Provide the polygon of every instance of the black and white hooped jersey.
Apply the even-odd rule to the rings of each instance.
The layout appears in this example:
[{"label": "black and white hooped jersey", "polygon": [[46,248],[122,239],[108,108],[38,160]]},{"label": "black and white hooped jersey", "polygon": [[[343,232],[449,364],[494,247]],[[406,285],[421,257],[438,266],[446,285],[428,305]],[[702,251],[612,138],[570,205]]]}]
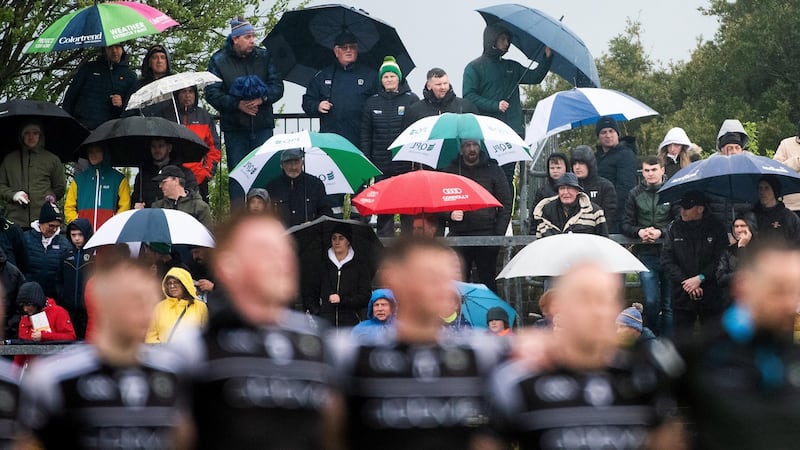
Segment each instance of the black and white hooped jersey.
[{"label": "black and white hooped jersey", "polygon": [[0,359],[0,449],[9,449],[13,447],[13,443],[19,430],[18,424],[19,388],[18,379],[13,366],[8,360]]},{"label": "black and white hooped jersey", "polygon": [[342,384],[346,395],[349,449],[416,450],[432,450],[467,449],[474,433],[485,431],[488,421],[485,393],[488,376],[492,369],[506,353],[504,342],[491,336],[466,333],[462,335],[443,336],[438,343],[426,345],[385,342],[369,344],[360,344],[347,335],[336,338],[335,353]]},{"label": "black and white hooped jersey", "polygon": [[193,386],[193,416],[198,434],[197,448],[204,449],[316,450],[322,447],[322,411],[329,401],[332,374],[324,341],[305,315],[288,311],[279,325],[266,327],[254,327],[246,324],[233,312],[225,312],[212,319],[209,328],[202,338],[202,354]]},{"label": "black and white hooped jersey", "polygon": [[188,391],[185,360],[167,349],[150,347],[141,349],[139,365],[128,367],[115,367],[102,362],[93,346],[85,345],[58,355],[38,360],[25,375],[22,384],[22,396],[20,418],[23,427],[31,431],[47,449],[169,449],[175,447],[174,436],[181,412],[185,409]]},{"label": "black and white hooped jersey", "polygon": [[[671,344],[658,342],[643,354],[620,353],[615,362],[606,369],[582,372],[561,368],[545,372],[534,372],[522,362],[512,362],[499,367],[492,376],[489,395],[492,399],[492,418],[496,428],[511,440],[518,441],[520,450],[593,449],[625,450],[645,448],[649,431],[675,412],[675,403],[666,387],[668,378],[678,375],[683,364]],[[652,359],[653,352],[660,353]]]}]

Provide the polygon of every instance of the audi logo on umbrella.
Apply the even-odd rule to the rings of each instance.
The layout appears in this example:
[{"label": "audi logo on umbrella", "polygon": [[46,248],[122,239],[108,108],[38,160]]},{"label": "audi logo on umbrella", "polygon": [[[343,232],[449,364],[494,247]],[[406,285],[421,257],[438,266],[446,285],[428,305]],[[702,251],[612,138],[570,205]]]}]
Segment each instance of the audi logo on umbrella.
[{"label": "audi logo on umbrella", "polygon": [[460,194],[463,192],[461,188],[453,187],[455,188],[443,188],[442,190],[443,194],[452,195],[456,194]]}]

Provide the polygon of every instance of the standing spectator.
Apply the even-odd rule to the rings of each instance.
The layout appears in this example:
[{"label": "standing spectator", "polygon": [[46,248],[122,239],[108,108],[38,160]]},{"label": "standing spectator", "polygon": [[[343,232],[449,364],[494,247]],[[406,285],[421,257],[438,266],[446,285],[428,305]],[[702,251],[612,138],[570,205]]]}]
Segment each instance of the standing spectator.
[{"label": "standing spectator", "polygon": [[19,289],[25,281],[23,273],[13,264],[8,261],[5,253],[0,246],[0,282],[3,290],[4,300],[4,309],[0,309],[3,313],[3,328],[4,332],[3,336],[12,337],[18,335],[18,326],[20,318],[18,313],[17,300]]},{"label": "standing spectator", "polygon": [[[467,212],[459,210],[451,212],[449,219],[450,236],[504,236],[511,219],[512,197],[501,168],[481,150],[480,141],[469,139],[462,139],[460,154],[445,171],[467,177],[481,185],[503,205],[498,208],[487,208]],[[496,292],[497,257],[499,253],[499,247],[461,247],[460,253],[464,261],[464,279],[468,280],[474,262],[477,268],[479,281]]]},{"label": "standing spectator", "polygon": [[191,259],[187,264],[193,280],[195,280],[195,285],[197,289],[197,297],[204,301],[207,300],[208,296],[215,288],[214,278],[209,266],[210,249],[206,247],[196,246],[192,246],[190,250]]},{"label": "standing spectator", "polygon": [[13,264],[23,272],[27,270],[28,265],[27,260],[27,256],[23,240],[23,232],[20,226],[6,218],[3,214],[2,208],[0,208],[0,249],[4,250],[7,260]]},{"label": "standing spectator", "polygon": [[[69,315],[65,309],[57,305],[52,297],[47,297],[39,284],[35,282],[26,282],[20,287],[17,299],[17,303],[24,314],[20,320],[18,336],[20,340],[38,342],[73,341],[77,338]],[[44,311],[48,327],[41,329],[34,327],[31,316]],[[16,355],[13,363],[19,367],[23,367],[30,361],[31,355]]]},{"label": "standing spectator", "polygon": [[58,280],[62,262],[65,254],[71,247],[70,241],[60,234],[60,229],[63,219],[61,212],[55,203],[43,203],[38,220],[33,223],[33,227],[24,234],[24,241],[29,263],[29,267],[25,275],[27,281],[35,281],[43,288],[46,296],[52,298],[58,298]]},{"label": "standing spectator", "polygon": [[26,230],[30,228],[32,222],[36,219],[35,210],[31,211],[30,203],[37,205],[44,201],[55,202],[64,196],[66,189],[66,179],[64,166],[58,157],[45,149],[44,131],[40,123],[31,121],[23,125],[20,130],[19,140],[21,148],[8,154],[0,165],[0,198],[5,204],[5,217]]},{"label": "standing spectator", "polygon": [[280,215],[286,228],[311,221],[323,215],[331,216],[332,212],[327,202],[324,184],[318,178],[304,172],[304,152],[300,149],[289,149],[283,151],[280,157],[282,171],[280,175],[267,184],[266,188],[273,206]]},{"label": "standing spectator", "polygon": [[591,201],[599,206],[603,210],[608,226],[609,230],[618,228],[612,224],[618,216],[617,211],[624,207],[625,203],[618,203],[618,197],[614,185],[608,180],[598,174],[597,161],[593,150],[589,146],[581,145],[573,149],[571,153],[571,160],[572,172],[576,175],[583,190],[589,197]]},{"label": "standing spectator", "polygon": [[195,286],[190,273],[183,269],[175,267],[168,271],[162,282],[162,288],[165,298],[157,304],[153,313],[153,318],[144,343],[153,344],[165,344],[170,343],[177,332],[191,328],[201,330],[208,324],[208,310],[206,304],[198,299]]},{"label": "standing spectator", "polygon": [[159,44],[153,44],[147,51],[142,61],[141,70],[141,76],[137,82],[136,89],[137,90],[161,78],[172,74],[170,59],[169,54],[165,47]]},{"label": "standing spectator", "polygon": [[[266,215],[239,214],[218,229],[212,262],[214,274],[224,293],[221,302],[231,306],[212,317],[200,343],[200,351],[205,357],[199,368],[211,369],[212,373],[198,370],[193,387],[192,411],[199,449],[256,449],[273,450],[296,449],[320,449],[336,438],[336,434],[325,430],[325,425],[339,416],[331,415],[339,399],[331,387],[331,368],[327,363],[330,355],[321,330],[311,324],[307,317],[288,308],[298,292],[298,273],[295,252],[291,240],[277,219]],[[258,392],[254,396],[248,385]]]},{"label": "standing spectator", "polygon": [[544,199],[535,207],[532,213],[532,221],[537,239],[551,235],[567,233],[584,233],[608,236],[608,230],[603,210],[596,204],[592,202],[584,192],[575,174],[567,173],[556,181],[555,185],[558,190],[558,195]]},{"label": "standing spectator", "polygon": [[129,181],[123,174],[112,167],[106,150],[101,145],[91,144],[86,149],[86,156],[89,163],[89,168],[75,175],[68,189],[64,205],[64,216],[68,224],[80,217],[88,220],[93,231],[97,229],[114,215],[129,210],[131,197]]},{"label": "standing spectator", "polygon": [[[252,150],[265,142],[273,135],[274,121],[272,106],[283,97],[284,89],[282,78],[272,61],[272,55],[268,50],[257,46],[255,42],[255,30],[251,24],[243,20],[231,20],[231,32],[226,39],[224,47],[213,54],[208,65],[208,71],[219,77],[223,81],[208,86],[205,91],[207,102],[220,113],[221,119],[220,125],[225,137],[227,167],[233,168]],[[229,183],[229,190],[231,205],[238,206],[244,198],[244,193],[238,183]]]},{"label": "standing spectator", "polygon": [[[219,135],[214,120],[206,110],[198,105],[198,91],[196,85],[174,92],[175,109],[170,101],[162,110],[161,117],[178,122],[192,131],[208,146],[209,150],[200,162],[192,162],[184,163],[183,167],[191,170],[195,177],[201,197],[208,203],[208,184],[216,172],[221,156]],[[177,120],[175,116],[176,107],[178,112]]]},{"label": "standing spectator", "polygon": [[561,152],[555,152],[548,156],[546,164],[548,174],[541,188],[536,191],[534,198],[533,206],[535,207],[542,200],[554,196],[558,194],[555,184],[557,180],[567,172],[571,172],[568,156]]},{"label": "standing spectator", "polygon": [[[788,166],[795,171],[800,172],[800,120],[798,126],[797,135],[785,138],[781,141],[774,155],[774,159]],[[788,194],[784,196],[784,202],[789,209],[800,215],[800,193]]]},{"label": "standing spectator", "polygon": [[[524,118],[520,101],[519,84],[539,84],[548,73],[552,60],[552,53],[549,47],[544,48],[545,59],[533,71],[515,61],[502,58],[508,51],[512,42],[510,32],[499,25],[487,25],[483,33],[483,54],[466,65],[463,75],[463,96],[477,107],[480,114],[497,118],[511,127],[520,137],[524,137]],[[513,191],[513,179],[516,163],[510,163],[503,166],[509,185],[509,189]]]},{"label": "standing spectator", "polygon": [[72,320],[78,340],[84,340],[88,318],[85,300],[85,293],[86,283],[95,267],[95,259],[94,250],[85,250],[84,246],[92,236],[93,232],[89,221],[79,217],[67,226],[67,233],[72,244],[70,249],[65,252],[58,278],[59,294],[60,303],[67,311]]},{"label": "standing spectator", "polygon": [[489,331],[496,336],[509,336],[513,334],[511,329],[509,316],[505,309],[501,307],[492,307],[487,312],[486,319],[487,323],[486,324]]},{"label": "standing spectator", "polygon": [[449,82],[449,78],[446,72],[440,68],[432,68],[427,72],[425,87],[423,91],[423,98],[410,106],[407,110],[402,123],[403,130],[418,120],[427,117],[438,115],[449,112],[454,113],[479,113],[477,107],[468,100],[457,97],[452,87]]},{"label": "standing spectator", "polygon": [[747,256],[748,247],[757,241],[758,233],[755,216],[751,213],[745,213],[736,217],[733,223],[732,233],[736,241],[727,247],[721,258],[716,270],[716,275],[723,301],[722,303],[724,308],[730,307],[734,301],[733,281],[741,261]]},{"label": "standing spectator", "polygon": [[365,343],[370,342],[379,341],[387,338],[397,312],[397,304],[393,294],[390,289],[376,289],[372,293],[367,309],[367,319],[355,326],[352,331],[352,336],[359,342]]},{"label": "standing spectator", "polygon": [[75,75],[66,92],[63,102],[63,108],[87,128],[93,130],[106,121],[120,117],[131,95],[135,89],[137,81],[135,72],[129,68],[127,55],[121,43],[103,48],[97,59],[83,64]]},{"label": "standing spectator", "polygon": [[248,213],[257,214],[264,214],[268,213],[272,210],[270,197],[267,191],[262,188],[253,188],[247,193],[245,209]]},{"label": "standing spectator", "polygon": [[649,156],[642,163],[643,181],[629,193],[625,206],[625,212],[622,225],[623,234],[630,238],[639,239],[642,244],[634,246],[633,252],[649,271],[638,273],[644,304],[645,325],[662,336],[670,337],[672,326],[672,314],[670,284],[667,272],[661,265],[661,256],[662,245],[655,242],[666,236],[668,226],[673,218],[672,210],[669,204],[660,201],[658,191],[664,183],[665,170],[657,156]]},{"label": "standing spectator", "polygon": [[[410,168],[409,162],[392,161],[392,154],[389,148],[391,144],[403,130],[402,123],[408,107],[420,99],[410,89],[407,82],[403,79],[401,70],[393,57],[387,56],[379,69],[378,76],[383,89],[367,99],[364,105],[361,123],[361,150],[381,171],[384,175],[376,177],[375,182],[407,172]],[[379,237],[394,237],[394,215],[378,215],[377,222],[377,233]],[[403,217],[407,223],[408,218]]]},{"label": "standing spectator", "polygon": [[661,257],[662,268],[667,271],[669,277],[675,330],[690,334],[697,319],[702,324],[711,323],[721,315],[723,308],[716,276],[716,268],[728,242],[724,228],[706,209],[706,199],[702,192],[689,190],[680,200],[680,216],[673,221],[667,232]]},{"label": "standing spectator", "polygon": [[[743,153],[749,142],[749,138],[743,126],[739,120],[733,119],[728,119],[723,122],[718,134],[717,146],[719,155],[726,156],[730,156]],[[708,205],[713,215],[722,223],[726,230],[731,230],[733,220],[736,215],[752,211],[753,204],[745,202],[735,203],[729,197],[717,196],[712,194],[708,196]],[[729,244],[734,242],[733,236],[729,233]]]},{"label": "standing spectator", "polygon": [[[596,124],[596,131],[598,142],[596,154],[598,170],[598,175],[610,181],[615,187],[617,198],[617,205],[624,205],[628,194],[636,185],[637,152],[634,137],[620,138],[620,131],[617,121],[611,116],[602,116]],[[608,230],[612,233],[618,233],[622,217],[623,210],[620,206],[613,217],[606,213],[607,219],[612,223]]]},{"label": "standing spectator", "polygon": [[[172,156],[173,145],[167,140],[159,138],[151,139],[150,146],[150,153],[151,159],[144,164],[140,169],[134,181],[134,189],[131,197],[131,202],[136,209],[151,207],[152,203],[158,199],[162,198],[162,193],[158,184],[152,180],[160,171],[164,167],[169,165],[180,166],[182,161]],[[182,167],[187,189],[192,190],[197,189],[196,179],[190,170]]]},{"label": "standing spectator", "polygon": [[666,179],[670,178],[681,169],[687,167],[692,161],[688,152],[692,144],[685,131],[679,127],[674,127],[669,130],[659,146],[658,157],[660,164],[665,168]]},{"label": "standing spectator", "polygon": [[800,243],[800,219],[781,202],[781,183],[775,175],[764,175],[759,179],[758,188],[759,203],[753,209],[757,223],[759,237],[763,239],[773,239],[778,238],[788,243],[795,244]]},{"label": "standing spectator", "polygon": [[191,215],[210,230],[213,228],[213,221],[209,205],[203,201],[199,194],[195,190],[190,191],[186,187],[185,173],[183,169],[177,166],[169,165],[161,169],[158,174],[153,179],[159,186],[163,193],[163,198],[155,201],[152,205],[153,208],[171,209],[182,211]]}]

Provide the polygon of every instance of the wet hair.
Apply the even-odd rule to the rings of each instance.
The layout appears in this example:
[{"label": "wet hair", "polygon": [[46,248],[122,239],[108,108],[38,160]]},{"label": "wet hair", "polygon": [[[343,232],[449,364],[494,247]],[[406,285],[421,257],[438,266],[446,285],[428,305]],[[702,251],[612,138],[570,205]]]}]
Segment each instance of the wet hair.
[{"label": "wet hair", "polygon": [[440,78],[446,76],[447,74],[444,69],[443,69],[437,67],[430,69],[427,73],[426,78],[427,80],[431,80],[433,78]]}]

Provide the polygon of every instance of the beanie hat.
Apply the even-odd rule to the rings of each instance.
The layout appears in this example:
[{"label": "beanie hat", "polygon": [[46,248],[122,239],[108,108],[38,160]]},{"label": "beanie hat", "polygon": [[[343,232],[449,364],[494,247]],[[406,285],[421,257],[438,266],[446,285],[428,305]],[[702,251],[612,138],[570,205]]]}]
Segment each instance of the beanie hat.
[{"label": "beanie hat", "polygon": [[333,227],[332,234],[337,233],[343,235],[352,245],[352,228],[349,224],[343,223],[338,223]]},{"label": "beanie hat", "polygon": [[254,27],[248,22],[241,18],[237,18],[239,19],[234,19],[229,22],[231,27],[231,32],[229,36],[232,38],[239,37],[246,34],[255,32]]},{"label": "beanie hat", "polygon": [[38,282],[32,281],[34,282],[25,282],[20,287],[17,296],[17,303],[20,305],[29,304],[33,304],[41,309],[45,307],[46,303],[46,297],[42,287]]},{"label": "beanie hat", "polygon": [[718,144],[718,148],[721,149],[730,144],[735,144],[743,146],[742,137],[740,133],[734,132],[728,132],[719,138]]},{"label": "beanie hat", "polygon": [[386,56],[382,64],[379,69],[378,76],[379,82],[385,73],[390,72],[395,73],[401,82],[402,80],[402,73],[399,66],[396,61],[395,57],[391,56]]},{"label": "beanie hat", "polygon": [[778,176],[772,175],[765,175],[759,178],[759,182],[764,181],[769,184],[771,188],[776,199],[779,199],[781,196],[781,186],[780,182],[777,177]]},{"label": "beanie hat", "polygon": [[641,303],[634,303],[631,307],[627,308],[620,313],[616,320],[617,325],[625,326],[636,330],[641,333],[643,329],[643,322],[642,315],[643,307]]},{"label": "beanie hat", "polygon": [[45,202],[42,206],[40,211],[39,220],[40,224],[48,223],[56,220],[63,221],[62,215],[58,207],[55,203]]},{"label": "beanie hat", "polygon": [[599,135],[603,129],[607,128],[611,128],[615,130],[619,134],[620,132],[618,124],[614,117],[610,116],[603,116],[598,119],[596,126],[596,135],[600,136]]},{"label": "beanie hat", "polygon": [[502,320],[508,328],[509,324],[509,316],[507,312],[501,307],[498,306],[490,308],[487,312],[486,318],[487,326],[490,321],[495,320]]}]

